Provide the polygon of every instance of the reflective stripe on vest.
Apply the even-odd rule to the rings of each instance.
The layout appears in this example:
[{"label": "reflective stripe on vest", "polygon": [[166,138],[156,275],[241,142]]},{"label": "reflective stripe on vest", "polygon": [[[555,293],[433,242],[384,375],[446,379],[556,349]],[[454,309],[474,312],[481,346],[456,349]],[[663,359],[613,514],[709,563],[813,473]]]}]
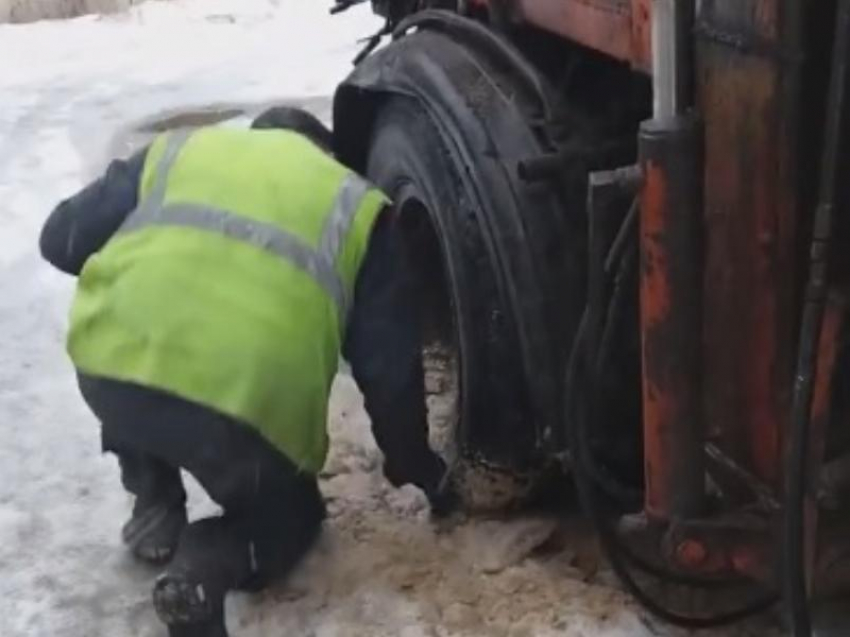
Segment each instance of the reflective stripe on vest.
[{"label": "reflective stripe on vest", "polygon": [[186,203],[164,205],[168,175],[181,150],[191,135],[191,131],[184,130],[169,134],[164,152],[157,166],[153,184],[149,194],[127,218],[118,232],[125,233],[153,226],[171,226],[195,228],[214,232],[259,248],[287,261],[309,275],[333,300],[345,325],[350,302],[343,281],[335,267],[348,233],[363,199],[370,189],[370,184],[352,172],[347,175],[338,192],[321,234],[318,249],[311,246],[295,235],[272,224],[252,219],[231,211],[210,206]]}]

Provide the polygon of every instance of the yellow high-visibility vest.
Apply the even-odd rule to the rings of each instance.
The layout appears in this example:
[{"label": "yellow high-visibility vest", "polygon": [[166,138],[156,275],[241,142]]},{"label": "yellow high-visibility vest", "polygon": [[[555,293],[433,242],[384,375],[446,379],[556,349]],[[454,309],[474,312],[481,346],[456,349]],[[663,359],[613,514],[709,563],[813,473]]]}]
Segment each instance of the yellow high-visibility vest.
[{"label": "yellow high-visibility vest", "polygon": [[303,137],[288,131],[211,128],[168,134],[157,138],[148,152],[139,189],[139,204],[103,249],[89,259],[82,270],[72,308],[68,350],[75,365],[84,373],[160,389],[224,413],[253,427],[304,471],[319,472],[327,455],[327,402],[356,281],[376,218],[387,201],[384,195]]}]

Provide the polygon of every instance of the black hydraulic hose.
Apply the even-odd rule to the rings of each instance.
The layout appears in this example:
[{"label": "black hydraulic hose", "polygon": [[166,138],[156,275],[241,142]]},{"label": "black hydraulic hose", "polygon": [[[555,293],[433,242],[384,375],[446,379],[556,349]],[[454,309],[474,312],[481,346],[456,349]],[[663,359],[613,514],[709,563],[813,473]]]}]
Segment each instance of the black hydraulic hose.
[{"label": "black hydraulic hose", "polygon": [[795,637],[809,637],[812,633],[806,566],[806,539],[804,515],[808,470],[810,414],[820,332],[824,314],[827,292],[829,250],[832,236],[833,214],[838,196],[838,172],[840,159],[847,132],[847,97],[850,69],[850,0],[839,0],[829,93],[825,123],[819,194],[811,243],[809,273],[799,341],[785,481],[783,563],[785,594]]},{"label": "black hydraulic hose", "polygon": [[[707,579],[675,573],[649,563],[634,554],[620,539],[609,518],[610,514],[602,500],[606,497],[619,504],[633,500],[636,494],[634,489],[608,479],[594,458],[588,441],[590,422],[595,419],[599,402],[596,381],[609,358],[611,345],[625,297],[625,291],[637,270],[636,250],[637,204],[630,209],[606,261],[606,270],[609,275],[616,273],[613,288],[605,304],[607,311],[591,312],[589,307],[583,314],[567,366],[566,383],[566,408],[567,436],[573,459],[572,468],[581,502],[597,531],[604,551],[614,571],[628,592],[651,613],[670,623],[692,629],[714,627],[732,623],[767,610],[778,601],[778,595],[771,593],[730,612],[704,617],[696,617],[677,613],[663,606],[639,585],[632,574],[630,567],[634,567],[659,580],[693,588],[711,589],[731,584],[740,583],[739,579]],[[593,320],[604,323],[599,344],[589,342],[590,335],[601,331],[591,329]]]},{"label": "black hydraulic hose", "polygon": [[615,274],[609,311],[602,329],[596,362],[597,369],[601,371],[609,362],[614,349],[616,329],[621,325],[624,304],[623,300],[629,289],[629,285],[634,277],[638,256],[638,246],[632,243],[623,255],[620,265]]},{"label": "black hydraulic hose", "polygon": [[[578,470],[583,472],[582,476],[592,482],[594,487],[616,503],[618,509],[639,507],[635,504],[638,499],[642,500],[642,491],[621,483],[606,475],[603,468],[598,466],[587,441],[587,435],[580,435],[573,441],[577,445],[581,445],[581,456],[573,455],[574,464],[583,461]],[[620,542],[617,548],[626,561],[645,573],[670,583],[695,588],[719,588],[741,580],[698,578],[670,571],[654,565],[640,557]],[[569,375],[574,381],[568,380],[568,386],[591,371],[585,367],[581,367],[580,359],[570,359],[574,362],[569,365]],[[568,420],[574,422],[577,418],[574,407],[568,406]],[[579,327],[580,339],[586,336],[586,328]],[[586,324],[587,316],[586,313],[581,322]],[[586,426],[582,431],[586,433]]]},{"label": "black hydraulic hose", "polygon": [[637,195],[632,202],[620,229],[614,239],[605,260],[605,271],[609,273],[613,271],[616,264],[620,262],[622,257],[626,250],[635,245],[634,237],[637,231],[638,218],[640,207],[640,199]]},{"label": "black hydraulic hose", "polygon": [[424,27],[441,28],[447,31],[458,33],[485,47],[499,58],[515,73],[517,77],[538,100],[542,119],[549,122],[552,118],[552,108],[550,104],[549,90],[532,64],[514,48],[511,43],[481,23],[446,10],[434,9],[427,9],[415,13],[401,20],[393,32],[393,40],[401,37],[409,30],[415,27]]},{"label": "black hydraulic hose", "polygon": [[[638,509],[642,500],[642,492],[622,483],[610,476],[606,470],[595,461],[585,463],[582,468],[593,484],[621,506],[627,509]],[[574,465],[578,464],[580,457],[589,458],[593,457],[587,437],[581,437],[574,442],[582,445],[581,454],[578,453],[578,448],[571,443],[570,448],[574,457]],[[571,383],[579,382],[575,379],[591,372],[589,370],[568,366],[568,387]],[[588,323],[588,316],[585,312],[576,338],[588,329],[584,326]],[[567,421],[571,420],[574,416],[573,411],[567,411]]]},{"label": "black hydraulic hose", "polygon": [[[629,274],[634,272],[637,260],[637,247],[633,243],[623,256],[616,273],[611,300],[601,333],[600,343],[593,373],[599,375],[610,359],[617,329],[621,322],[624,297],[628,290],[627,283],[630,278]],[[603,467],[599,467],[595,461],[586,466],[587,471],[602,490],[628,508],[633,509],[640,509],[643,501],[643,492],[620,482],[611,477]],[[580,439],[584,446],[583,451],[587,458],[593,458],[587,436]]]},{"label": "black hydraulic hose", "polygon": [[587,446],[581,441],[587,434],[589,419],[587,405],[597,403],[591,387],[584,387],[580,381],[583,372],[589,371],[582,368],[587,346],[588,316],[586,312],[579,328],[568,365],[566,397],[569,420],[573,423],[568,428],[569,443],[574,455],[573,472],[582,506],[590,517],[611,566],[626,590],[652,614],[669,623],[691,629],[711,628],[730,624],[767,610],[779,600],[776,594],[768,594],[740,608],[725,613],[704,617],[687,616],[670,610],[651,597],[634,578],[628,565],[629,560],[650,574],[672,582],[694,587],[711,587],[718,585],[716,581],[692,579],[670,573],[644,563],[631,554],[618,537],[599,498],[600,493],[586,469],[594,461],[585,454]]}]

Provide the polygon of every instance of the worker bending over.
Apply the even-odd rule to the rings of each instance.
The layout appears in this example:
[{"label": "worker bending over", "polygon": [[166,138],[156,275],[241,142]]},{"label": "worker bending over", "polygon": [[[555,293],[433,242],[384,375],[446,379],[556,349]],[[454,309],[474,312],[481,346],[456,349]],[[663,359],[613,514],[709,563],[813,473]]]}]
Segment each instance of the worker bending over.
[{"label": "worker bending over", "polygon": [[[167,133],[127,161],[113,161],[105,175],[55,209],[41,233],[41,252],[56,268],[79,277],[71,314],[68,346],[83,396],[102,424],[102,448],[118,455],[124,487],[136,497],[132,513],[122,532],[123,540],[140,559],[169,565],[153,586],[154,606],[172,636],[225,636],[224,597],[232,589],[257,590],[289,571],[317,538],[326,512],[315,477],[325,462],[327,402],[341,352],[345,356],[364,395],[376,439],[385,456],[384,473],[394,486],[411,483],[423,489],[437,513],[446,511],[455,496],[439,488],[446,467],[428,446],[418,319],[393,218],[384,195],[330,156],[331,135],[312,115],[280,107],[262,114],[249,131],[222,127]],[[181,467],[191,473],[223,509],[223,515],[187,523]]]}]

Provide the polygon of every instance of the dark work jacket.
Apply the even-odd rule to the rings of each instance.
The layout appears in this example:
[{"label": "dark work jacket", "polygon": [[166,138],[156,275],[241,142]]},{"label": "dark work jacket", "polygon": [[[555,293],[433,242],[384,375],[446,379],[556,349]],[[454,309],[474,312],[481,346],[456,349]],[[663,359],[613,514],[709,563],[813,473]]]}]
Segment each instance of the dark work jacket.
[{"label": "dark work jacket", "polygon": [[[385,457],[385,475],[395,484],[413,483],[429,492],[436,488],[443,469],[441,462],[428,446],[419,320],[400,238],[389,214],[383,213],[378,219],[355,286],[355,296],[342,354],[350,363],[353,375],[364,395],[375,438]],[[113,161],[103,176],[61,204],[51,213],[42,230],[40,244],[42,256],[58,269],[77,277],[88,258],[106,244],[137,204],[137,195],[147,149],[126,160]]]}]

